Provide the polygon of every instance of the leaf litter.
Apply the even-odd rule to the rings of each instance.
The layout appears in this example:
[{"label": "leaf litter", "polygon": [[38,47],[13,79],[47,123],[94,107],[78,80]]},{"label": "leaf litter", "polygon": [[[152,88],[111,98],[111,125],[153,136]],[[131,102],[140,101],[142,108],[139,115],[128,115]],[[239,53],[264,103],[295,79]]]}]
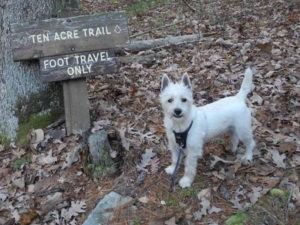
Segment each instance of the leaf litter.
[{"label": "leaf litter", "polygon": [[[78,150],[84,139],[81,135],[64,136],[65,128],[63,124],[55,128],[39,129],[31,132],[30,149],[14,144],[9,147],[0,146],[0,213],[0,222],[7,222],[12,219],[22,224],[81,224],[96,204],[109,190],[114,189],[125,195],[130,195],[138,200],[133,211],[131,205],[116,211],[111,224],[118,224],[139,222],[145,224],[195,224],[199,223],[212,224],[224,224],[225,219],[258,203],[275,187],[291,193],[290,209],[299,207],[299,161],[300,154],[299,87],[300,21],[298,1],[261,1],[234,2],[212,1],[197,5],[195,1],[173,1],[153,7],[149,7],[141,14],[137,13],[129,14],[129,30],[134,34],[160,26],[161,22],[185,21],[167,29],[157,29],[136,38],[149,39],[200,32],[204,38],[198,44],[177,46],[153,50],[153,54],[162,53],[164,57],[152,63],[136,62],[120,65],[118,74],[98,76],[87,80],[93,123],[92,132],[113,127],[119,134],[121,144],[125,150],[122,172],[119,177],[109,177],[99,181],[92,180],[84,171],[85,151]],[[184,72],[188,72],[193,83],[195,104],[200,105],[206,104],[225,96],[235,94],[239,88],[245,67],[251,65],[254,72],[254,88],[247,101],[253,111],[254,133],[257,147],[253,163],[249,166],[237,165],[236,156],[228,151],[231,142],[226,136],[219,142],[212,141],[205,146],[205,153],[199,164],[196,179],[191,188],[186,190],[176,186],[173,194],[168,193],[169,177],[163,170],[171,161],[164,132],[161,108],[158,100],[161,76],[165,73],[178,80]],[[119,9],[130,8],[134,3],[116,0],[114,4],[108,4],[95,0],[82,0],[83,8],[88,14]],[[295,223],[295,216],[290,216],[289,225]],[[177,177],[184,175],[182,168]],[[243,146],[239,146],[239,151],[243,152]],[[146,51],[139,54],[145,56]]]}]

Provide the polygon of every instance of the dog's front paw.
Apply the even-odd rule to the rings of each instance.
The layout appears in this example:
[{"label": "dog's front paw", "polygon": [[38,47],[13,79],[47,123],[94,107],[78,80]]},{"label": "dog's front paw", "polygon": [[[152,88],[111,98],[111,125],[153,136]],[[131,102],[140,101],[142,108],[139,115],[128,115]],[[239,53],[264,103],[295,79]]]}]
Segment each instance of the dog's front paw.
[{"label": "dog's front paw", "polygon": [[253,158],[252,154],[246,154],[241,158],[242,164],[247,165],[251,164]]},{"label": "dog's front paw", "polygon": [[187,176],[185,176],[181,178],[179,182],[179,185],[183,188],[187,188],[191,186],[193,180],[189,177]]},{"label": "dog's front paw", "polygon": [[168,174],[173,174],[174,170],[175,170],[175,166],[173,164],[165,168],[165,172]]}]

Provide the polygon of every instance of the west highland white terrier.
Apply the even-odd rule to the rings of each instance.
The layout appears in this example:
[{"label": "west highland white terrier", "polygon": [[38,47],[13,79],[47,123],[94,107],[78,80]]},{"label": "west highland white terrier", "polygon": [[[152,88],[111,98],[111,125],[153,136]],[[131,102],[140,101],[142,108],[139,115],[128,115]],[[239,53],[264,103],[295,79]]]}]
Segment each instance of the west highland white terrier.
[{"label": "west highland white terrier", "polygon": [[164,124],[168,141],[168,148],[171,152],[172,158],[172,164],[165,169],[166,173],[173,174],[177,162],[179,150],[178,144],[182,145],[185,155],[185,167],[184,176],[180,179],[179,184],[182,188],[190,187],[195,177],[197,169],[197,161],[203,154],[203,147],[204,143],[216,136],[226,132],[230,133],[232,140],[231,150],[235,153],[240,140],[246,147],[246,151],[241,160],[247,163],[252,162],[253,154],[253,150],[255,143],[253,139],[251,123],[251,113],[246,104],[247,94],[251,91],[252,85],[252,71],[249,67],[245,72],[245,75],[240,90],[235,96],[227,97],[201,107],[196,107],[193,103],[193,94],[190,79],[185,72],[180,83],[173,83],[166,74],[164,75],[161,82],[161,88],[160,99],[164,113]]}]

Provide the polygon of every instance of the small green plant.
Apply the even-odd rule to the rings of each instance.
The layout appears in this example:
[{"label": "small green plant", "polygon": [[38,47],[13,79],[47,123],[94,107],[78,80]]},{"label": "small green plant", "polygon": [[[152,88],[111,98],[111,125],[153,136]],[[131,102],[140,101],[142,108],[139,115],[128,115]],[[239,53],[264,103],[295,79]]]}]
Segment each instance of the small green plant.
[{"label": "small green plant", "polygon": [[289,209],[289,205],[291,198],[292,193],[285,191],[275,188],[277,189],[272,189],[268,195],[260,199],[257,204],[251,207],[247,213],[248,214],[247,221],[246,225],[255,224],[264,224],[267,220],[268,224],[282,225],[289,224],[289,218],[296,218],[295,214],[297,213],[295,210]]},{"label": "small green plant", "polygon": [[244,213],[238,212],[238,213],[230,217],[225,221],[225,225],[244,225],[245,222],[247,218],[247,215]]},{"label": "small green plant", "polygon": [[20,169],[22,165],[26,164],[30,164],[32,162],[30,157],[22,157],[16,160],[11,164],[11,168],[15,171],[16,171]]},{"label": "small green plant", "polygon": [[175,34],[176,33],[178,29],[177,25],[172,25],[169,29],[171,32]]},{"label": "small green plant", "polygon": [[268,224],[281,225],[292,224],[296,224],[289,220],[291,218],[296,218],[297,210],[289,208],[292,193],[275,188],[271,190],[269,194],[259,200],[256,204],[252,206],[245,212],[240,212],[230,217],[225,221],[225,225],[239,225]]},{"label": "small green plant", "polygon": [[181,196],[179,197],[185,198],[189,198],[195,195],[196,195],[196,190],[192,188],[186,188],[181,190],[179,195]]},{"label": "small green plant", "polygon": [[220,145],[225,145],[225,140],[222,138],[217,138],[216,141],[217,144]]},{"label": "small green plant", "polygon": [[141,24],[142,23],[138,20],[132,20],[132,24],[135,26],[140,26]]},{"label": "small green plant", "polygon": [[170,195],[166,200],[166,204],[168,207],[175,208],[179,208],[180,204],[179,206],[179,200],[173,196]]},{"label": "small green plant", "polygon": [[133,225],[141,225],[141,219],[139,218],[135,218],[133,221]]},{"label": "small green plant", "polygon": [[167,15],[163,14],[155,21],[155,26],[158,27],[160,27],[166,24],[166,16]]}]

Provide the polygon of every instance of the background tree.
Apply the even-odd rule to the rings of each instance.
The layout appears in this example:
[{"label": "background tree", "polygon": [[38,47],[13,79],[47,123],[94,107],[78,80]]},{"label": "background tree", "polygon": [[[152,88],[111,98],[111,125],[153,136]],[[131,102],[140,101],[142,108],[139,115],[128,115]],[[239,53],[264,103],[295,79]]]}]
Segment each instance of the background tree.
[{"label": "background tree", "polygon": [[48,109],[53,109],[60,105],[61,101],[59,97],[61,92],[60,86],[51,84],[52,85],[40,83],[39,75],[38,61],[30,61],[14,62],[12,56],[11,35],[11,31],[10,27],[12,23],[16,23],[35,20],[40,20],[49,18],[56,13],[56,5],[53,0],[46,0],[42,1],[32,0],[25,1],[21,0],[0,0],[0,75],[0,136],[4,136],[10,138],[15,138],[20,124],[26,122],[31,115],[43,112],[49,113]]}]

